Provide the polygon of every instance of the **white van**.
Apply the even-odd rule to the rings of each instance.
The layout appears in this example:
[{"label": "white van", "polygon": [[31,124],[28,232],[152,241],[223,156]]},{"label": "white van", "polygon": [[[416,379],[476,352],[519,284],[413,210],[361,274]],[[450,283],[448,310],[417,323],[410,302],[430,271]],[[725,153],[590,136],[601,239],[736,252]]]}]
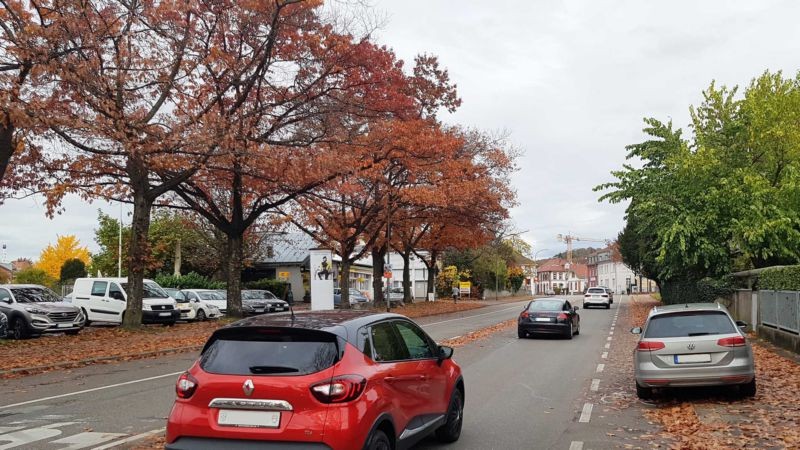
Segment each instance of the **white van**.
[{"label": "white van", "polygon": [[[87,322],[101,322],[122,323],[127,304],[127,294],[128,282],[127,278],[78,278],[75,282],[72,297],[72,304],[82,309],[87,318]],[[145,279],[142,318],[142,323],[157,323],[174,324],[180,317],[176,302],[154,281]]]}]

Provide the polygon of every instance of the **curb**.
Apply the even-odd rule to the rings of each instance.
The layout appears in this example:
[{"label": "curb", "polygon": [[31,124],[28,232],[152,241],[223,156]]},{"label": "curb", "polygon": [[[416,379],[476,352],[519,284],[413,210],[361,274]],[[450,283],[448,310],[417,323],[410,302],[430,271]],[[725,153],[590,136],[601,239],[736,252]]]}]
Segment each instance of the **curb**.
[{"label": "curb", "polygon": [[34,373],[48,370],[64,368],[75,368],[90,365],[94,363],[120,361],[127,359],[142,359],[153,356],[181,353],[189,351],[195,351],[201,349],[203,345],[193,346],[181,347],[138,353],[103,357],[93,358],[50,365],[35,366],[11,369],[0,371],[0,379],[10,375],[25,373]]}]

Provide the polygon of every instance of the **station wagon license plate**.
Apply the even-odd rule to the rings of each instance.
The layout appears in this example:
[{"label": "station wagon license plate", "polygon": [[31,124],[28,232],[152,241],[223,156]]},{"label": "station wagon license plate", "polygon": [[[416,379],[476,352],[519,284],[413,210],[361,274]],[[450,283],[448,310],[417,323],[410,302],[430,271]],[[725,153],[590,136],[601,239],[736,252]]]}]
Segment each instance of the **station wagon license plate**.
[{"label": "station wagon license plate", "polygon": [[265,411],[237,410],[219,409],[218,424],[223,426],[244,427],[278,428],[280,424],[280,419],[281,413],[277,411]]},{"label": "station wagon license plate", "polygon": [[676,364],[693,363],[706,363],[711,362],[711,354],[686,354],[684,355],[674,355],[674,361]]}]

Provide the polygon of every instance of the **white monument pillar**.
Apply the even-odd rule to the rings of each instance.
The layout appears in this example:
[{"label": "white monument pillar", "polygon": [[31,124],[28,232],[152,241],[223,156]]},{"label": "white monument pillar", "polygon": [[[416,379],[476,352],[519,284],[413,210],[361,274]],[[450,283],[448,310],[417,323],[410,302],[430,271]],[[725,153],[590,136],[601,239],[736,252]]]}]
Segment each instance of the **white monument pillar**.
[{"label": "white monument pillar", "polygon": [[334,310],[333,289],[334,271],[332,250],[319,248],[310,250],[311,300],[311,310]]}]

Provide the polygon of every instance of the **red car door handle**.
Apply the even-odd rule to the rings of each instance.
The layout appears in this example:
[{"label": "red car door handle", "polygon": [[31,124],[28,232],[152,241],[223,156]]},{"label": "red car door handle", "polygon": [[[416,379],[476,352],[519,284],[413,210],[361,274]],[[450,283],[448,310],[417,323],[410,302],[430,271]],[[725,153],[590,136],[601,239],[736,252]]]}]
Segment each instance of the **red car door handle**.
[{"label": "red car door handle", "polygon": [[427,379],[427,375],[407,375],[403,376],[388,376],[384,378],[385,381],[391,383],[395,382],[414,381],[422,381]]}]

